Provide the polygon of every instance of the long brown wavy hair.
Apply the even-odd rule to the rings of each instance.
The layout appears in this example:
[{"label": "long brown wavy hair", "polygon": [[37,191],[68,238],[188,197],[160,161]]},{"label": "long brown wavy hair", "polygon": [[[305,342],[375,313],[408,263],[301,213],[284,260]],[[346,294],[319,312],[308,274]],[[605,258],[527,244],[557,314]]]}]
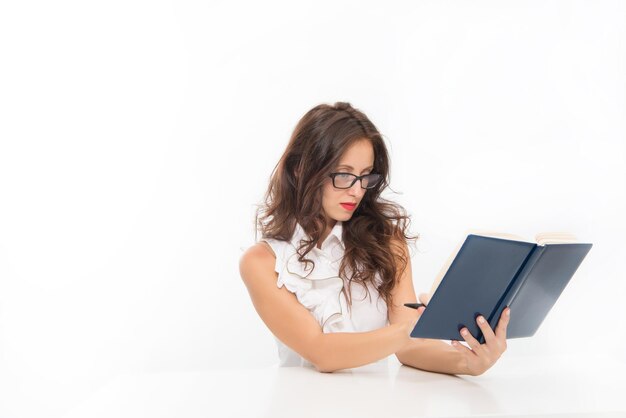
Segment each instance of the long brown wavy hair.
[{"label": "long brown wavy hair", "polygon": [[[381,174],[383,180],[374,188],[366,191],[361,202],[349,220],[343,222],[342,230],[345,253],[340,265],[339,276],[349,281],[346,297],[351,306],[350,286],[354,282],[363,284],[367,292],[366,282],[372,283],[388,306],[391,306],[391,292],[398,279],[407,267],[407,255],[402,248],[407,241],[414,240],[420,237],[408,235],[410,219],[403,207],[381,197],[381,193],[389,184],[389,172],[390,164],[387,149],[380,133],[364,113],[345,102],[338,102],[333,105],[321,104],[308,111],[299,121],[282,156],[272,172],[263,204],[257,208],[255,223],[257,231],[261,231],[262,237],[290,241],[298,222],[311,239],[303,240],[297,251],[299,261],[306,264],[315,262],[305,257],[316,245],[328,227],[322,208],[323,184],[338,163],[344,152],[357,140],[368,139],[374,148],[374,165],[371,172]],[[378,284],[374,281],[377,271],[381,279]],[[350,278],[345,274],[351,272]]]}]

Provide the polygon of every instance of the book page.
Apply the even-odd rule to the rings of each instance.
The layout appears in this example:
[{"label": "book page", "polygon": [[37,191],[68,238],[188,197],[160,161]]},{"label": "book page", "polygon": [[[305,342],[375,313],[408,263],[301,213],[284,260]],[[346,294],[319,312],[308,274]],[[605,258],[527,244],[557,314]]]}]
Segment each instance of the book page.
[{"label": "book page", "polygon": [[539,233],[535,236],[535,240],[538,245],[554,244],[571,243],[576,243],[577,239],[575,235],[565,232],[542,232],[544,233]]}]

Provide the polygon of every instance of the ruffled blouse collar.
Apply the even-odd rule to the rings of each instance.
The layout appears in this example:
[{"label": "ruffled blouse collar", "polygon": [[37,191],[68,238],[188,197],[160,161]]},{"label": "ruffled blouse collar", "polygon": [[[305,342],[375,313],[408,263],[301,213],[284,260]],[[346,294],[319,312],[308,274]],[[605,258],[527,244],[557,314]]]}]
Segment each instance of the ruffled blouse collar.
[{"label": "ruffled blouse collar", "polygon": [[321,248],[313,247],[310,253],[307,254],[306,258],[315,261],[315,268],[310,264],[306,264],[298,260],[298,255],[296,251],[299,248],[301,239],[310,239],[301,226],[297,223],[291,242],[294,252],[287,260],[286,267],[289,273],[312,280],[322,280],[333,277],[338,278],[338,269],[345,250],[342,235],[342,223],[337,221],[328,236],[324,241]]},{"label": "ruffled blouse collar", "polygon": [[[345,249],[345,245],[343,241],[343,223],[340,221],[336,221],[335,225],[334,225],[329,234],[326,238],[322,244],[320,249],[323,251],[326,250],[333,240],[336,240],[341,246],[344,251]],[[299,223],[297,223],[291,240],[292,245],[297,249],[300,245],[300,240],[309,240],[310,238]]]}]

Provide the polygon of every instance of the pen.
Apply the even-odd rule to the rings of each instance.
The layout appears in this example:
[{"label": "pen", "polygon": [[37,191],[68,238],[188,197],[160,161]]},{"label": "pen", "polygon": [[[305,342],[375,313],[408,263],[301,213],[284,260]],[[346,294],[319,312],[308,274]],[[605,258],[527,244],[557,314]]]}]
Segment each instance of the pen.
[{"label": "pen", "polygon": [[427,305],[420,303],[405,303],[404,306],[415,309],[419,309],[417,308],[424,306],[424,307]]}]

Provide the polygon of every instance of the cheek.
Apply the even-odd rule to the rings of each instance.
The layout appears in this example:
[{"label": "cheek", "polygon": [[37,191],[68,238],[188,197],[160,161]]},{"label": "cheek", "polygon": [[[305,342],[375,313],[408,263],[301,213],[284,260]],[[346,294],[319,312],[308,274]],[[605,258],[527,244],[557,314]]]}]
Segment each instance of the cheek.
[{"label": "cheek", "polygon": [[326,184],[323,189],[323,193],[322,200],[323,206],[331,205],[335,203],[337,200],[340,194],[340,192],[333,187],[332,184]]}]

